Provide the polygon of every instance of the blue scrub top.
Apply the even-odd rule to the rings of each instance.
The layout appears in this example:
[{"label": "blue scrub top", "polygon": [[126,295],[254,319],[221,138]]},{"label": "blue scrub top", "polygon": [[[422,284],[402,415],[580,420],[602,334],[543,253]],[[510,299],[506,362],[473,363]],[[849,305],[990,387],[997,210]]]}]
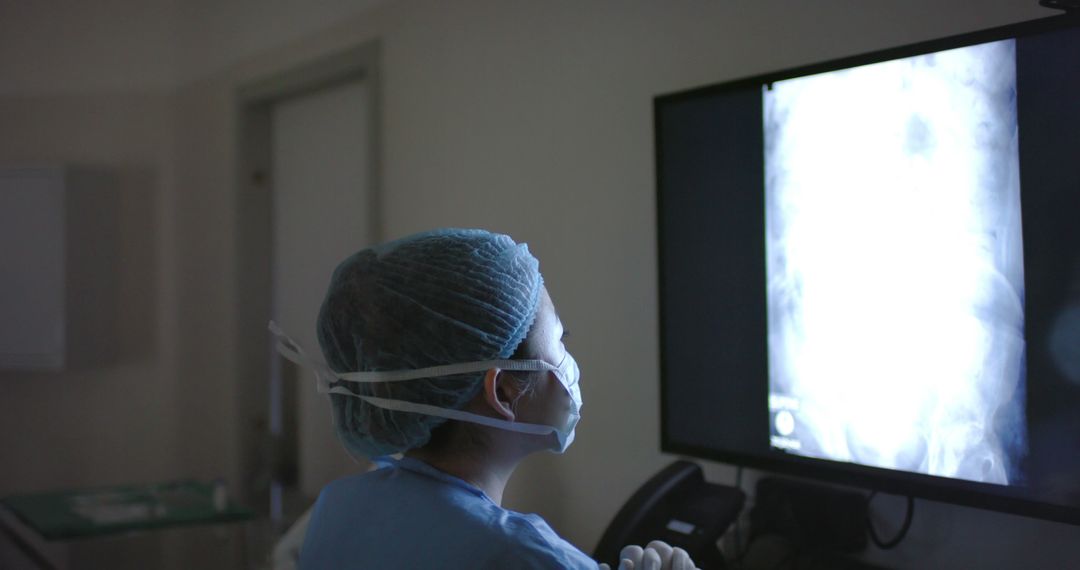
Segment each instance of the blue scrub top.
[{"label": "blue scrub top", "polygon": [[501,508],[475,486],[438,470],[421,461],[407,457],[374,471],[334,481],[324,488],[316,503],[301,552],[299,569],[306,570],[362,568],[445,568],[598,569],[597,563],[555,533],[541,517],[533,514],[523,514]]}]

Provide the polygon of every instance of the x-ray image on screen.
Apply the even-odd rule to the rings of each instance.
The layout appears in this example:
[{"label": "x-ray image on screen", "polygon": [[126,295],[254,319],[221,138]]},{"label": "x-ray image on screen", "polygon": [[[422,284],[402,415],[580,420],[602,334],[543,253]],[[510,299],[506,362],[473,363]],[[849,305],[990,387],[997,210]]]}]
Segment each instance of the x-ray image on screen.
[{"label": "x-ray image on screen", "polygon": [[777,82],[763,88],[766,190],[766,229],[770,431],[772,448],[799,455],[995,484],[1021,484],[1027,445],[1025,396],[1024,285],[1020,205],[1015,45],[1012,39]]}]

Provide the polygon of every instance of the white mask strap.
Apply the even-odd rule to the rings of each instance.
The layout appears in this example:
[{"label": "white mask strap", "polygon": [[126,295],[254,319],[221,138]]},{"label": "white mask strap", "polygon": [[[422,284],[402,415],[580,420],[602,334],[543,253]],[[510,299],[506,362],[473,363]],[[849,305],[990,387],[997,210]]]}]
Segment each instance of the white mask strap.
[{"label": "white mask strap", "polygon": [[343,387],[328,388],[327,392],[346,395],[359,398],[377,407],[393,411],[410,412],[479,424],[491,427],[538,435],[542,435],[556,431],[554,427],[528,423],[512,422],[459,410],[397,400],[393,400],[356,394]]},{"label": "white mask strap", "polygon": [[337,373],[330,369],[328,365],[314,360],[273,321],[270,321],[268,329],[276,338],[276,349],[283,356],[296,363],[327,374],[342,381],[366,383],[404,381],[484,371],[495,368],[512,371],[555,371],[559,368],[541,360],[509,360],[501,359],[442,365],[416,369],[387,371]]},{"label": "white mask strap", "polygon": [[400,381],[420,379],[431,377],[482,371],[495,368],[520,371],[557,370],[555,366],[541,360],[494,360],[446,365],[410,370],[371,372],[359,372],[339,374],[331,370],[328,366],[313,359],[272,320],[268,329],[276,336],[276,349],[281,355],[299,365],[314,370],[318,379],[318,389],[320,393],[338,394],[359,398],[377,407],[389,410],[416,413],[468,422],[525,433],[541,435],[558,431],[553,426],[508,421],[463,411],[417,403],[357,394],[342,386],[330,387],[331,378],[360,383]]},{"label": "white mask strap", "polygon": [[406,370],[363,372],[353,372],[335,375],[342,380],[363,383],[404,381],[483,371],[496,368],[503,370],[518,371],[558,370],[555,366],[541,360],[488,360],[465,363],[461,363]]}]

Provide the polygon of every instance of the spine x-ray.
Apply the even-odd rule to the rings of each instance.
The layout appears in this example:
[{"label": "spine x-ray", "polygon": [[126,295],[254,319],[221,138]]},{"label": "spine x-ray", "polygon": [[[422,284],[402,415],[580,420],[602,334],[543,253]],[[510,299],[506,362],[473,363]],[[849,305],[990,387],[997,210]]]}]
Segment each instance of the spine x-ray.
[{"label": "spine x-ray", "polygon": [[1022,465],[1027,448],[1025,396],[1024,286],[1018,140],[1015,44],[1012,39],[772,83],[762,89],[764,107],[770,444],[775,449],[799,455],[995,484],[1018,484],[1024,480]]}]

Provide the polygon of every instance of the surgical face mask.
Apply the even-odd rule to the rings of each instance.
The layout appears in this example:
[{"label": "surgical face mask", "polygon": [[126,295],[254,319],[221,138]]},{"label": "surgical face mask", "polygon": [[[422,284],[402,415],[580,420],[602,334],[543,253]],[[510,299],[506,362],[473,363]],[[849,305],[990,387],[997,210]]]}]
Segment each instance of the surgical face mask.
[{"label": "surgical face mask", "polygon": [[[551,369],[571,398],[571,406],[565,422],[561,427],[555,428],[555,432],[559,443],[558,453],[564,453],[573,441],[575,436],[576,426],[580,419],[580,410],[583,404],[579,386],[580,370],[576,361],[567,350],[562,362],[556,367]],[[536,360],[524,362],[538,362],[548,364],[543,361]]]},{"label": "surgical face mask", "polygon": [[[523,433],[538,435],[555,433],[559,446],[554,452],[563,453],[573,442],[582,404],[579,384],[580,369],[568,351],[558,367],[542,360],[495,360],[460,363],[408,370],[341,373],[334,372],[329,367],[310,358],[303,349],[271,321],[269,328],[276,338],[276,349],[280,354],[299,365],[312,370],[316,375],[319,393],[338,394],[359,398],[374,406],[388,410],[418,413],[473,423]],[[509,421],[459,410],[418,403],[357,394],[342,386],[330,385],[339,382],[374,383],[404,381],[483,371],[496,368],[509,371],[551,371],[570,395],[572,404],[566,419],[561,425],[553,426]]]}]

